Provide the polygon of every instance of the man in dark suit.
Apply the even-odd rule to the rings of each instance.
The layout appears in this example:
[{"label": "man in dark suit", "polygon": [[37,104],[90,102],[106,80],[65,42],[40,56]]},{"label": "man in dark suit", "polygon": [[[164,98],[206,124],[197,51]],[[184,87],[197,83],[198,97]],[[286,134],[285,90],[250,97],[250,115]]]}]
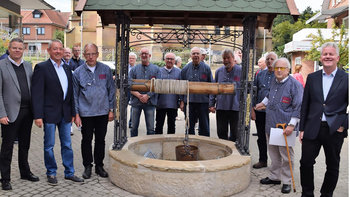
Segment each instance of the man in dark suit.
[{"label": "man in dark suit", "polygon": [[10,181],[10,174],[12,157],[14,140],[18,135],[19,142],[18,157],[21,179],[32,181],[39,181],[39,178],[31,173],[28,161],[28,153],[30,145],[31,130],[33,119],[31,108],[31,103],[30,88],[32,72],[32,67],[30,63],[23,61],[24,44],[22,39],[18,38],[13,38],[9,44],[9,56],[0,61],[0,119],[2,135],[2,140],[0,156],[0,165],[2,188],[4,190],[11,190],[12,188]]},{"label": "man in dark suit", "polygon": [[302,154],[300,162],[300,173],[302,189],[302,196],[314,196],[313,164],[315,164],[315,160],[319,153],[321,146],[323,146],[326,159],[327,170],[326,171],[323,184],[321,188],[321,196],[332,196],[337,183],[339,173],[340,153],[344,139],[347,135],[348,121],[347,107],[348,105],[348,75],[342,70],[336,67],[339,60],[339,48],[335,43],[329,42],[321,45],[321,55],[320,60],[323,66],[323,70],[318,71],[314,73],[309,74],[306,83],[301,110],[300,129],[300,139],[302,143]]},{"label": "man in dark suit", "polygon": [[82,182],[84,180],[74,175],[73,156],[70,133],[71,123],[75,114],[73,102],[72,72],[62,60],[63,54],[63,46],[60,40],[52,40],[47,50],[51,57],[47,61],[37,64],[35,67],[32,79],[32,89],[33,111],[35,123],[40,129],[44,125],[44,159],[47,172],[46,172],[49,184],[53,185],[57,184],[56,174],[57,166],[53,150],[55,142],[55,131],[57,125],[61,144],[61,148],[62,162],[65,168],[64,174],[66,179],[76,182]]}]

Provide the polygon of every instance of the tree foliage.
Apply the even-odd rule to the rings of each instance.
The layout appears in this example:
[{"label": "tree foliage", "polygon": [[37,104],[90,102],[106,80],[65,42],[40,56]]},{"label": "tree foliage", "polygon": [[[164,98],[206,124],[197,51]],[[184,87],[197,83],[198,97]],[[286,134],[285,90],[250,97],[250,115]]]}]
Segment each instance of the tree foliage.
[{"label": "tree foliage", "polygon": [[9,44],[9,41],[13,38],[18,37],[18,33],[16,32],[12,32],[11,35],[8,31],[2,30],[0,30],[0,56],[5,53],[8,48]]},{"label": "tree foliage", "polygon": [[[324,43],[329,42],[335,42],[337,43],[339,47],[339,51],[340,59],[338,65],[338,67],[342,68],[347,65],[348,65],[349,59],[349,38],[348,38],[346,29],[344,25],[342,25],[340,29],[335,26],[333,28],[332,33],[332,37],[329,39],[325,39],[322,34],[320,29],[318,30],[318,34],[316,35],[310,34],[308,37],[312,38],[312,46],[311,50],[307,52],[307,56],[305,57],[307,60],[318,61],[320,60],[320,53],[319,49]],[[335,41],[339,39],[339,41]]]},{"label": "tree foliage", "polygon": [[54,33],[54,34],[53,38],[56,39],[60,40],[63,44],[64,42],[64,32],[59,30],[56,30]]},{"label": "tree foliage", "polygon": [[313,12],[310,7],[307,7],[299,17],[297,21],[295,23],[291,16],[287,16],[279,15],[274,19],[274,21],[272,29],[272,41],[274,46],[273,49],[278,55],[279,56],[285,56],[284,51],[284,45],[289,42],[293,40],[293,34],[305,28],[324,28],[326,27],[326,23],[319,23],[316,21],[314,21],[306,25],[306,21],[316,14],[318,12]]}]

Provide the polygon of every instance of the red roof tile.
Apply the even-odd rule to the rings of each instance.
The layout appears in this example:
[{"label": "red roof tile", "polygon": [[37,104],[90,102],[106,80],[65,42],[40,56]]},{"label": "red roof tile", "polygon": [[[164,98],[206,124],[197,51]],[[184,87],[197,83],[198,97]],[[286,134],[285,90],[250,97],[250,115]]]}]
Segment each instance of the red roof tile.
[{"label": "red roof tile", "polygon": [[42,11],[42,16],[39,18],[33,18],[32,10],[30,11],[26,10],[22,10],[21,13],[21,14],[23,17],[22,23],[25,24],[52,24],[60,26],[64,28],[65,28],[68,23],[69,17],[72,14],[69,12],[61,12],[53,10],[40,10],[41,13]]}]

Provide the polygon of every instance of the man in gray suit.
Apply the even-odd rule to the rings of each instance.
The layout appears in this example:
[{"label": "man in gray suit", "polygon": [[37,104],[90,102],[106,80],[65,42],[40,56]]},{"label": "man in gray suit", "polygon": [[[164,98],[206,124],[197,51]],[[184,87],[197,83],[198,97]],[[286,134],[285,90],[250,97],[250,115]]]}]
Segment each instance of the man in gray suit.
[{"label": "man in gray suit", "polygon": [[32,67],[30,63],[23,61],[24,43],[20,38],[15,38],[10,41],[8,50],[10,55],[6,58],[0,61],[0,119],[2,136],[2,140],[0,156],[0,165],[2,188],[4,190],[11,190],[10,177],[11,162],[12,158],[14,139],[18,136],[19,143],[18,156],[19,166],[21,178],[32,182],[39,181],[39,178],[31,173],[28,162],[28,153],[30,145],[31,129],[33,121],[33,117],[31,107],[31,99],[30,90],[32,71]]}]

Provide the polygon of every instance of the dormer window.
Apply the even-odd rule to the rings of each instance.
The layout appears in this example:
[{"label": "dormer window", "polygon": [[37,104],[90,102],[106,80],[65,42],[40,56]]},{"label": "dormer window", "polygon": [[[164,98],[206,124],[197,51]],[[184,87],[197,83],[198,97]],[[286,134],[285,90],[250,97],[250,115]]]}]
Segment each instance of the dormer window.
[{"label": "dormer window", "polygon": [[31,13],[33,14],[33,18],[41,18],[42,14],[43,13],[39,10],[35,10]]}]

